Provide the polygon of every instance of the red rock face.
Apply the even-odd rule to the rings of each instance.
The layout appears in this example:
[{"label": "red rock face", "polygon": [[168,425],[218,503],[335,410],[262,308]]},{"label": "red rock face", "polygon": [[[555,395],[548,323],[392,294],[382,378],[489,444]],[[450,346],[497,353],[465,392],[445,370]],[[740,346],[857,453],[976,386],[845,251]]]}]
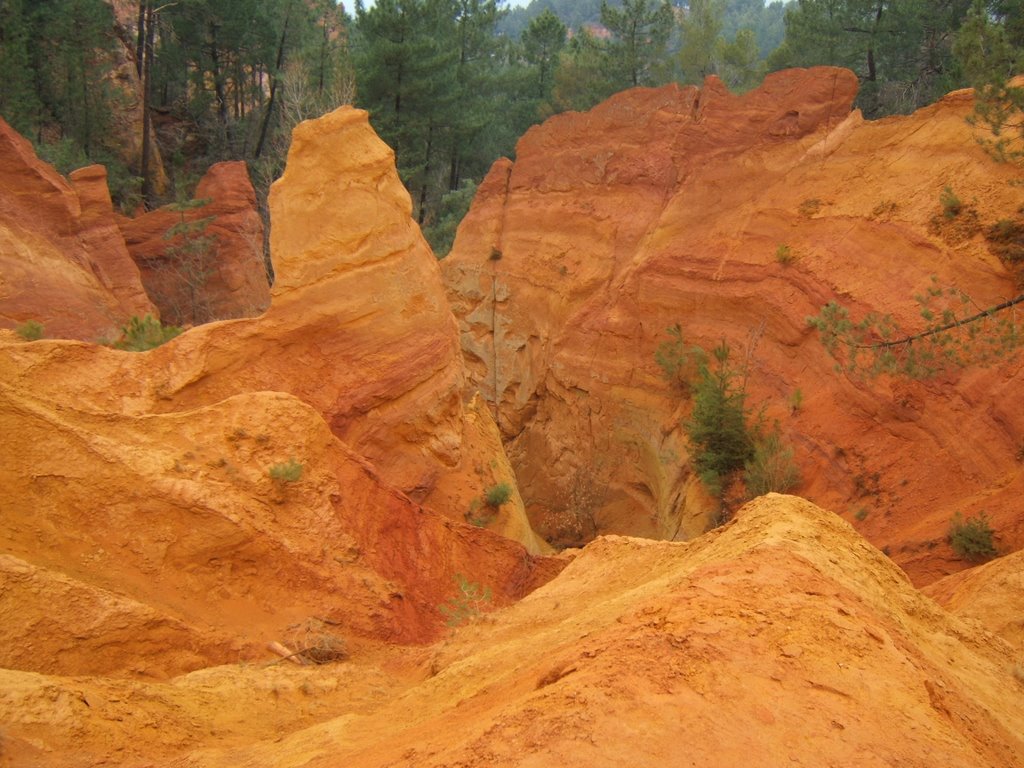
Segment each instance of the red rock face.
[{"label": "red rock face", "polygon": [[[159,308],[165,322],[175,324],[198,324],[212,320],[254,316],[265,310],[269,304],[270,290],[262,256],[264,233],[253,188],[243,161],[232,161],[213,165],[196,188],[194,199],[210,201],[202,207],[185,210],[167,206],[131,219],[121,219],[121,227],[130,252],[139,266],[146,289]],[[189,229],[186,233],[170,236],[176,227]]]},{"label": "red rock face", "polygon": [[0,296],[0,325],[13,328],[31,319],[43,325],[46,336],[92,340],[102,337],[113,338],[122,324],[133,314],[157,313],[143,291],[138,272],[115,225],[103,169],[97,166],[76,171],[70,185],[52,167],[37,158],[29,143],[0,120],[0,246],[0,274],[4,283]]},{"label": "red rock face", "polygon": [[[1024,200],[1007,167],[995,165],[977,145],[964,119],[973,107],[970,94],[958,93],[915,115],[867,123],[849,112],[857,83],[849,71],[821,68],[776,73],[754,92],[732,97],[713,77],[701,88],[638,89],[620,94],[587,113],[558,116],[528,132],[517,146],[516,162],[498,162],[480,190],[443,269],[462,335],[470,382],[494,403],[534,526],[557,535],[567,516],[579,532],[608,531],[669,538],[694,536],[707,526],[708,501],[687,467],[688,446],[680,425],[691,405],[664,380],[653,356],[668,327],[679,323],[688,342],[710,347],[725,338],[742,361],[749,350],[748,391],[794,446],[805,480],[796,491],[847,516],[923,583],[961,566],[943,542],[953,512],[986,509],[1009,549],[1024,542],[1024,526],[1015,500],[1023,485],[1017,453],[1024,415],[1011,405],[1022,378],[1019,362],[924,383],[853,379],[839,373],[804,319],[837,297],[858,315],[870,310],[893,313],[907,328],[918,323],[912,296],[927,289],[931,276],[969,291],[982,307],[1013,294],[1013,283],[979,234],[953,243],[929,230],[945,185],[976,204],[982,224],[1013,216]],[[797,257],[787,266],[775,256],[782,245]],[[798,410],[787,405],[797,389],[804,401]]]},{"label": "red rock face", "polygon": [[[489,588],[497,605],[507,604],[553,576],[564,563],[535,555],[542,549],[513,499],[491,526],[515,536],[520,543],[465,523],[464,513],[489,484],[512,476],[487,410],[462,404],[463,372],[457,334],[436,260],[409,215],[411,206],[388,149],[372,132],[365,112],[343,109],[297,128],[287,171],[271,194],[277,283],[271,308],[260,317],[199,325],[149,353],[132,353],[67,341],[20,342],[0,337],[0,467],[5,481],[0,484],[0,577],[14,585],[0,596],[0,617],[14,642],[0,657],[0,666],[59,674],[90,673],[162,677],[243,657],[264,657],[267,640],[286,640],[290,627],[319,615],[347,639],[416,643],[438,637],[445,624],[439,606],[459,596],[456,576]],[[277,483],[269,470],[292,461],[302,465],[301,478]],[[73,602],[57,623],[46,615],[47,602]]]}]

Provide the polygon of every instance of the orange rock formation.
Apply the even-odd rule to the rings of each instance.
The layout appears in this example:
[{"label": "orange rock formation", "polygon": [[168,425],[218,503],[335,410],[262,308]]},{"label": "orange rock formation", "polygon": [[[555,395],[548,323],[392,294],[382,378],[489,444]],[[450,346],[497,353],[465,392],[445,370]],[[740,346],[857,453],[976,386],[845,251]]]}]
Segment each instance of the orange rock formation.
[{"label": "orange rock formation", "polygon": [[37,158],[30,144],[0,119],[0,319],[0,325],[11,328],[31,320],[43,324],[46,336],[94,340],[100,337],[112,338],[129,316],[156,312],[142,287],[138,272],[115,225],[104,170],[97,166],[76,171],[69,184],[47,164]]},{"label": "orange rock formation", "polygon": [[[0,665],[32,673],[125,675],[162,678],[205,666],[267,655],[263,646],[314,620],[352,642],[424,643],[444,628],[439,606],[458,597],[457,576],[490,589],[497,606],[518,598],[559,571],[562,562],[534,555],[546,549],[526,524],[518,496],[494,514],[489,527],[516,537],[522,544],[462,522],[464,510],[496,479],[512,477],[487,411],[462,403],[463,376],[454,321],[448,309],[436,261],[409,215],[411,204],[396,174],[392,152],[374,135],[363,112],[345,109],[297,129],[287,172],[272,192],[278,283],[272,307],[260,318],[205,324],[148,353],[131,353],[70,341],[21,342],[0,338],[0,430],[3,434],[0,617],[7,633]],[[293,461],[304,465],[299,479],[274,481],[268,470]]]},{"label": "orange rock formation", "polygon": [[[1024,652],[1024,558],[1024,552],[1018,551],[970,569],[948,576],[925,587],[922,591],[958,617],[979,622],[987,630],[1000,637],[1020,652]],[[1024,662],[1014,670],[1019,677],[1024,678]]]},{"label": "orange rock formation", "polygon": [[694,542],[674,543],[606,536],[587,547],[560,575],[513,606],[480,616],[433,647],[411,652],[365,651],[348,662],[313,668],[236,666],[194,672],[167,683],[0,672],[0,706],[8,757],[41,767],[117,762],[124,765],[226,766],[491,767],[535,765],[576,767],[696,764],[709,766],[876,765],[1018,768],[1024,764],[1024,681],[1013,675],[1013,649],[975,624],[956,619],[914,589],[903,573],[835,515],[794,497],[770,495],[748,504],[732,523]]},{"label": "orange rock formation", "polygon": [[[0,333],[0,765],[65,766],[561,766],[822,764],[1024,768],[1024,678],[1009,606],[1020,604],[1015,555],[930,588],[959,618],[916,591],[904,573],[834,514],[796,497],[769,495],[747,504],[727,525],[688,543],[604,536],[579,552],[545,558],[517,490],[499,510],[480,510],[485,487],[515,480],[487,402],[463,393],[474,386],[489,394],[514,448],[529,505],[657,535],[699,523],[700,490],[684,476],[685,450],[677,425],[687,406],[669,392],[650,359],[665,325],[681,321],[693,340],[742,339],[765,320],[750,379],[755,396],[768,399],[803,385],[806,402],[785,424],[809,472],[805,493],[848,500],[857,480],[879,504],[859,525],[875,539],[904,536],[903,558],[920,580],[945,567],[933,549],[918,555],[912,543],[932,540],[943,511],[921,512],[935,498],[984,499],[1005,547],[1012,543],[1011,498],[1020,481],[993,426],[1020,427],[1012,396],[1019,368],[971,372],[927,385],[839,377],[801,322],[825,297],[845,292],[862,306],[878,306],[916,285],[926,266],[988,298],[1006,278],[976,240],[949,247],[921,230],[935,203],[906,178],[886,223],[864,218],[860,193],[824,195],[830,184],[878,190],[904,159],[926,187],[949,172],[914,157],[925,150],[904,132],[953,134],[969,103],[959,94],[922,115],[870,125],[832,117],[853,94],[848,72],[820,70],[779,75],[747,98],[730,97],[713,81],[703,90],[635,91],[530,132],[516,165],[500,164],[483,187],[448,270],[473,374],[467,383],[457,324],[445,298],[440,269],[414,222],[389,149],[374,135],[363,112],[346,108],[296,128],[286,173],[271,192],[275,282],[271,305],[261,317],[207,323],[148,353],[130,353],[65,339],[24,343]],[[76,174],[73,189],[42,168],[39,202],[0,197],[0,234],[41,247],[11,223],[30,205],[69,227],[83,254],[105,240],[113,225],[96,170]],[[956,184],[977,192],[983,219],[1016,202],[1016,188],[992,182],[981,202],[981,158],[964,142]],[[269,655],[268,640],[296,650],[347,648],[348,660],[303,667]],[[855,247],[900,248],[882,287],[869,269],[840,260]],[[137,298],[129,270],[106,266],[106,297]],[[561,220],[574,239],[529,229],[528,211],[539,221]],[[444,634],[441,606],[464,609],[467,625]],[[936,444],[948,444],[955,458],[932,457],[937,468],[911,465]],[[770,255],[783,239],[801,258],[785,268]],[[301,476],[275,480],[271,467],[301,462]],[[700,214],[700,201],[718,195],[720,218]],[[492,591],[468,606],[465,581]],[[643,114],[651,141],[628,131]],[[73,200],[82,201],[78,217],[58,218]],[[566,153],[545,162],[530,146]],[[43,240],[56,259],[64,240]],[[875,161],[870,146],[897,148]]]},{"label": "orange rock formation", "polygon": [[[663,379],[653,356],[668,327],[679,323],[688,342],[710,347],[725,338],[741,359],[749,349],[748,392],[793,444],[805,481],[796,491],[846,516],[922,584],[962,567],[943,540],[954,512],[988,511],[1004,552],[1024,545],[1024,519],[1018,506],[1024,483],[1019,455],[1024,429],[1019,393],[1024,383],[1020,359],[991,370],[969,370],[927,382],[855,378],[840,374],[805,319],[837,297],[858,317],[870,310],[891,313],[908,329],[919,324],[912,296],[929,288],[931,277],[967,290],[982,307],[1014,295],[1014,283],[979,234],[950,239],[932,228],[944,186],[975,206],[981,225],[1016,216],[1024,198],[1013,168],[994,163],[978,145],[965,119],[973,106],[970,92],[958,92],[913,115],[868,123],[850,109],[857,82],[849,71],[820,68],[775,73],[756,91],[734,97],[712,76],[701,88],[672,86],[623,92],[585,114],[560,115],[529,131],[518,143],[515,162],[499,161],[481,187],[443,268],[467,361],[470,383],[494,405],[533,525],[550,537],[601,531],[685,539],[705,530],[710,503],[687,467],[687,442],[680,426],[690,404]],[[796,258],[787,266],[775,256],[782,245]],[[796,410],[787,404],[799,389],[803,404]]]},{"label": "orange rock formation", "polygon": [[[184,209],[180,206],[169,205],[131,219],[121,219],[121,226],[129,251],[139,267],[147,291],[159,308],[165,322],[180,325],[257,315],[266,310],[270,300],[270,289],[263,259],[264,227],[257,208],[256,197],[244,161],[214,163],[197,186],[193,199],[209,203],[197,208]],[[209,242],[188,253],[188,241],[196,242],[207,238]],[[189,231],[171,237],[175,227]]]}]

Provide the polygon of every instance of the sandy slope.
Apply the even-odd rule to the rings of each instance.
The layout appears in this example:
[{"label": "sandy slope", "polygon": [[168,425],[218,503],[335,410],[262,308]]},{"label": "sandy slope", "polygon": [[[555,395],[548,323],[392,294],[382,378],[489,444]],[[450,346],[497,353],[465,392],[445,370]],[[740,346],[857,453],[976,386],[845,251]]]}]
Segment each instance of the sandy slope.
[{"label": "sandy slope", "polygon": [[912,588],[904,574],[838,518],[798,498],[775,495],[753,501],[727,527],[689,543],[668,543],[607,536],[586,547],[558,577],[513,606],[479,617],[430,648],[397,654],[369,646],[355,649],[351,661],[312,669],[271,666],[224,667],[198,672],[160,684],[5,673],[0,705],[10,755],[27,757],[42,766],[115,764],[195,766],[767,766],[948,766],[1008,768],[1024,765],[1024,683],[1014,676],[1012,648],[977,625],[960,621]]}]

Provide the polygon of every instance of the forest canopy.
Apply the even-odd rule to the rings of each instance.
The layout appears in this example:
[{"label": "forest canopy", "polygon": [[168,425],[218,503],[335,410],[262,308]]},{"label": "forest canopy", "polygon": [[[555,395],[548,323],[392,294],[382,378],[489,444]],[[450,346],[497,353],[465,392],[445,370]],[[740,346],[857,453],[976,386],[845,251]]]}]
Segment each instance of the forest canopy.
[{"label": "forest canopy", "polygon": [[700,84],[707,75],[719,75],[734,92],[755,88],[766,72],[791,66],[834,65],[851,68],[862,83],[857,105],[871,118],[915,110],[954,88],[976,84],[985,97],[979,119],[1013,132],[1021,102],[1018,89],[1006,88],[1007,76],[1020,71],[1024,0],[727,0],[537,0],[511,11],[500,0],[381,0],[348,8],[331,0],[143,0],[120,4],[120,17],[105,0],[0,0],[0,71],[4,72],[0,114],[63,172],[94,161],[107,165],[113,197],[128,211],[186,197],[210,163],[232,159],[246,160],[261,197],[282,169],[293,125],[348,102],[369,110],[374,129],[395,149],[399,170],[413,200],[414,215],[441,257],[445,254],[475,187],[497,157],[513,155],[516,140],[532,125],[561,111],[587,109],[622,89],[675,82]]}]

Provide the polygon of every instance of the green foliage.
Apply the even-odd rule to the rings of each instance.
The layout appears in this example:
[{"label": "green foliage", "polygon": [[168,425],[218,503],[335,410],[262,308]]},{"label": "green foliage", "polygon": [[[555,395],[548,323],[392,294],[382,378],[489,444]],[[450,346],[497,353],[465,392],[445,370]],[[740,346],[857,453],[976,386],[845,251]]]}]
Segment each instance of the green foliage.
[{"label": "green foliage", "polygon": [[511,498],[512,488],[510,484],[506,482],[502,482],[487,488],[484,493],[484,499],[487,505],[491,507],[499,507],[504,504]]},{"label": "green foliage", "polygon": [[779,244],[775,253],[775,258],[778,263],[783,266],[787,266],[791,264],[795,261],[795,256],[788,244]]},{"label": "green foliage", "polygon": [[457,589],[457,594],[443,604],[439,606],[439,610],[446,620],[447,627],[457,627],[478,616],[490,608],[492,601],[492,594],[489,587],[483,587],[479,584],[470,582],[463,574],[456,574],[454,578]]},{"label": "green foliage", "polygon": [[744,479],[748,495],[752,498],[771,492],[785,493],[791,490],[800,483],[800,472],[795,463],[792,447],[785,444],[777,427],[773,431],[755,440],[752,457],[745,462]]},{"label": "green foliage", "polygon": [[975,111],[968,121],[982,129],[978,139],[995,160],[1002,162],[1021,162],[1024,158],[1024,147],[1022,143],[1024,124],[1024,89],[1009,82],[1024,66],[1024,6],[1013,0],[991,3],[975,0],[957,34],[953,50],[961,67],[975,90]]},{"label": "green foliage", "polygon": [[472,180],[465,180],[459,189],[445,194],[442,198],[437,217],[433,224],[423,227],[423,232],[437,258],[442,259],[449,253],[454,242],[458,227],[468,211],[476,192],[477,186]]},{"label": "green foliage", "polygon": [[304,465],[293,458],[286,462],[276,463],[270,466],[268,470],[268,474],[270,478],[280,485],[290,484],[298,482],[302,477],[304,470]]},{"label": "green foliage", "polygon": [[731,43],[726,42],[724,36],[717,39],[716,54],[718,61],[718,74],[732,92],[741,93],[756,87],[763,80],[766,70],[766,66],[760,55],[755,34],[751,29],[739,29]]},{"label": "green foliage", "polygon": [[463,178],[479,179],[499,154],[510,154],[520,128],[505,114],[500,121],[495,115],[516,111],[509,99],[523,84],[506,78],[504,42],[493,33],[501,13],[495,0],[379,0],[370,9],[357,2],[355,27],[352,42],[359,105],[369,109],[375,129],[395,151],[398,169],[413,199],[414,216],[421,225],[435,223],[444,195],[460,188]]},{"label": "green foliage", "polygon": [[139,352],[153,349],[169,341],[182,333],[182,328],[170,325],[162,325],[160,321],[147,314],[144,318],[134,316],[121,328],[122,338],[113,344],[116,349]]},{"label": "green foliage", "polygon": [[536,96],[539,101],[549,100],[554,81],[554,75],[560,56],[566,45],[567,37],[567,27],[550,9],[546,9],[531,21],[521,37],[524,58],[536,71]]},{"label": "green foliage", "polygon": [[186,200],[171,204],[170,208],[179,214],[179,220],[164,233],[164,239],[173,242],[166,250],[167,263],[164,271],[169,280],[170,287],[165,296],[159,297],[160,305],[166,307],[173,322],[197,325],[214,319],[214,308],[210,305],[205,288],[216,267],[217,239],[206,233],[209,224],[214,220],[213,216],[188,219],[187,214],[210,203],[209,198]]},{"label": "green foliage", "polygon": [[597,39],[584,29],[571,39],[561,57],[555,73],[550,106],[552,112],[571,110],[588,110],[621,89],[621,84],[607,67],[608,57],[608,44]]},{"label": "green foliage", "polygon": [[756,41],[758,55],[761,65],[766,57],[781,44],[785,33],[785,4],[776,0],[765,2],[761,0],[725,0],[722,18],[721,36],[726,39],[738,39],[744,30],[752,31]]},{"label": "green foliage", "polygon": [[743,467],[754,455],[756,429],[748,425],[749,412],[746,403],[746,394],[740,373],[730,364],[730,347],[723,341],[711,353],[710,361],[701,367],[693,391],[694,406],[690,418],[684,425],[691,448],[692,462],[694,469],[710,488],[716,486],[720,492],[723,479]]},{"label": "green foliage", "polygon": [[29,320],[16,327],[15,331],[19,337],[25,341],[33,341],[42,339],[44,334],[44,326],[36,320]]},{"label": "green foliage", "polygon": [[50,143],[40,144],[36,149],[39,157],[53,166],[62,175],[67,176],[71,171],[90,165],[90,160],[80,145],[71,138],[64,137]]},{"label": "green foliage", "polygon": [[718,73],[718,57],[721,49],[722,7],[720,0],[690,0],[689,11],[681,20],[681,49],[678,57],[684,83],[701,84],[708,75]]},{"label": "green foliage", "polygon": [[481,511],[482,504],[480,499],[473,499],[470,503],[469,508],[464,516],[467,522],[477,527],[486,527],[494,520],[497,510],[490,507],[485,511]]},{"label": "green foliage", "polygon": [[42,106],[36,88],[32,58],[32,47],[35,43],[35,29],[27,12],[34,0],[4,0],[0,5],[0,70],[3,74],[4,84],[0,91],[0,113],[14,129],[25,135],[33,135],[37,129],[39,116]]},{"label": "green foliage", "polygon": [[801,388],[796,388],[790,396],[788,402],[791,414],[799,412],[802,408],[804,397]]},{"label": "green foliage", "polygon": [[1010,266],[1024,264],[1024,219],[1003,219],[996,222],[985,230],[984,235],[991,251],[1005,263]]},{"label": "green foliage", "polygon": [[866,519],[869,513],[869,509],[863,506],[858,508],[854,515],[855,519],[862,522]]},{"label": "green foliage", "polygon": [[993,543],[993,537],[994,533],[989,524],[987,516],[983,511],[978,516],[964,519],[958,511],[952,519],[948,535],[948,539],[955,553],[961,558],[974,562],[978,562],[994,558],[998,554]]},{"label": "green foliage", "polygon": [[950,186],[945,186],[939,198],[944,218],[948,220],[955,219],[963,210],[963,203]]},{"label": "green foliage", "polygon": [[608,67],[612,73],[612,78],[621,88],[658,85],[665,81],[666,47],[675,22],[671,6],[667,0],[623,0],[620,8],[602,2],[600,16],[602,25],[611,32],[612,39],[607,48],[609,60]]},{"label": "green foliage", "polygon": [[688,346],[683,339],[681,327],[677,324],[665,330],[670,338],[658,345],[654,355],[655,362],[660,366],[664,379],[682,391],[688,393],[702,368],[707,364],[707,353],[698,346]]},{"label": "green foliage", "polygon": [[[792,448],[784,444],[777,424],[771,432],[765,432],[761,415],[754,417],[746,403],[745,375],[731,363],[729,346],[723,341],[709,354],[699,347],[685,345],[680,327],[676,325],[666,330],[670,338],[659,345],[654,357],[667,380],[692,393],[693,405],[690,417],[683,425],[690,446],[691,466],[710,494],[721,498],[732,476],[742,469],[748,493],[755,496],[773,491],[786,493],[800,482],[800,475],[794,461]],[[790,402],[792,412],[800,407],[802,394],[798,388]]]},{"label": "green foliage", "polygon": [[99,0],[51,0],[44,3],[34,3],[28,18],[32,28],[34,66],[37,71],[36,86],[44,112],[39,127],[52,120],[60,125],[60,135],[73,141],[88,155],[104,147],[117,149],[107,143],[113,139],[109,129],[116,97],[107,74],[113,69],[115,58],[115,38],[109,33],[113,25],[113,12],[110,5]]},{"label": "green foliage", "polygon": [[836,302],[826,304],[818,315],[807,319],[810,326],[818,330],[823,346],[837,360],[838,369],[857,375],[901,374],[917,378],[927,378],[941,371],[973,365],[992,364],[1014,352],[1024,343],[1024,335],[1012,307],[1024,301],[1023,295],[976,313],[971,297],[956,288],[942,287],[934,276],[926,291],[914,297],[926,326],[921,331],[908,335],[902,333],[891,316],[871,312],[858,322],[852,320],[847,309]]},{"label": "green foliage", "polygon": [[957,70],[949,42],[967,10],[965,0],[903,0],[899,3],[874,0],[801,0],[785,6],[785,42],[769,58],[769,68],[775,70],[795,66],[830,65],[849,68],[857,74],[861,84],[856,104],[870,117],[909,112],[932,101],[961,84],[955,77]]}]

